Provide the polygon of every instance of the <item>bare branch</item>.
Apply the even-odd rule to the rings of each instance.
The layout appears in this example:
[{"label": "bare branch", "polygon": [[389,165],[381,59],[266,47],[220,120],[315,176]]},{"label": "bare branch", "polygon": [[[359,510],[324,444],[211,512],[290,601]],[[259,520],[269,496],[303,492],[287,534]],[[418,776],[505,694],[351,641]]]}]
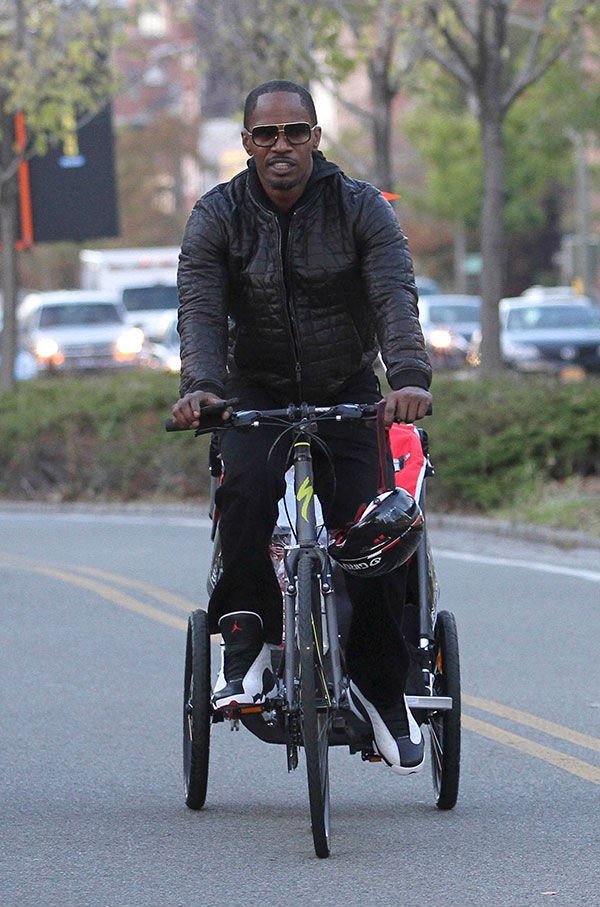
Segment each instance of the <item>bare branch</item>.
[{"label": "bare branch", "polygon": [[437,63],[465,87],[473,92],[476,87],[475,80],[472,73],[464,68],[457,60],[447,58],[429,39],[422,31],[417,31],[415,35],[417,41],[421,47],[424,55],[429,57]]},{"label": "bare branch", "polygon": [[363,123],[369,127],[372,127],[375,121],[374,115],[369,111],[348,100],[348,99],[341,95],[338,89],[333,87],[327,81],[326,86],[334,98],[350,113],[354,115]]},{"label": "bare branch", "polygon": [[573,12],[568,33],[561,41],[536,64],[536,60],[543,38],[543,28],[548,20],[553,0],[543,0],[539,24],[530,40],[526,58],[512,84],[504,94],[501,100],[502,108],[506,111],[517,98],[532,84],[540,79],[571,45],[572,39],[580,24],[582,16],[588,3],[584,0],[577,5]]},{"label": "bare branch", "polygon": [[350,151],[347,146],[342,144],[328,135],[327,138],[327,150],[331,149],[337,156],[345,158],[352,167],[357,179],[369,180],[369,169],[365,165],[364,160]]},{"label": "bare branch", "polygon": [[468,18],[469,13],[468,9],[464,8],[460,0],[446,0],[447,4],[453,11],[458,21],[473,40],[476,41],[477,37],[476,32],[469,23]]},{"label": "bare branch", "polygon": [[476,82],[477,72],[476,68],[470,61],[464,47],[463,48],[459,42],[451,33],[448,28],[439,22],[438,11],[432,3],[426,3],[426,10],[433,24],[438,30],[445,40],[446,44],[451,52],[457,65],[470,81],[469,84],[473,84]]}]

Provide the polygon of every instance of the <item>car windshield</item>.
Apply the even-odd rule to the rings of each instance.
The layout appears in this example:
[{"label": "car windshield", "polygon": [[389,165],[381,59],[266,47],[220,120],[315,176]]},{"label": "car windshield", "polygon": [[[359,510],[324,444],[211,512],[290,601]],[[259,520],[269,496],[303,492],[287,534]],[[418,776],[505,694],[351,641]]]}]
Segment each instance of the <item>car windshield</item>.
[{"label": "car windshield", "polygon": [[179,304],[177,286],[160,286],[127,288],[123,290],[122,299],[123,302],[129,312],[140,311],[152,311],[176,309]]},{"label": "car windshield", "polygon": [[508,313],[506,325],[507,329],[522,331],[542,329],[581,328],[595,327],[600,329],[600,313],[591,307],[565,304],[548,306],[539,305],[516,308]]},{"label": "car windshield", "polygon": [[40,309],[39,328],[104,324],[117,324],[122,322],[122,317],[118,307],[111,303],[87,303],[83,302],[60,305],[44,306]]},{"label": "car windshield", "polygon": [[454,304],[436,304],[430,306],[429,310],[431,322],[447,325],[462,323],[479,323],[479,307],[476,305]]}]

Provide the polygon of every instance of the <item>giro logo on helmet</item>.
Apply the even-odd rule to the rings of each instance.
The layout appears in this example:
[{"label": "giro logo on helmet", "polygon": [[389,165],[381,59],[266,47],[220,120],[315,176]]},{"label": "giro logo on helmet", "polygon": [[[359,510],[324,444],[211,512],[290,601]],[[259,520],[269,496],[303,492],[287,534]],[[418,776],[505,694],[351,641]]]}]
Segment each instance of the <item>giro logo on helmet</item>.
[{"label": "giro logo on helmet", "polygon": [[404,564],[412,555],[418,546],[423,530],[423,515],[415,499],[406,491],[398,487],[380,493],[359,514],[355,522],[338,535],[328,547],[329,554],[344,570],[370,576],[383,575]]}]

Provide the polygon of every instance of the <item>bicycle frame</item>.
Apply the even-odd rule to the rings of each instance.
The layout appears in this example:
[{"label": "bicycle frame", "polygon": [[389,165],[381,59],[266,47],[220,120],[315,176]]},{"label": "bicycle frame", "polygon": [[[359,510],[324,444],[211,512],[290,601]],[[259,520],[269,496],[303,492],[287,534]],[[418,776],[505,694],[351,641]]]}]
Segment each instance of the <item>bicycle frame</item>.
[{"label": "bicycle frame", "polygon": [[287,549],[284,562],[288,583],[285,595],[285,663],[284,678],[286,705],[291,714],[297,708],[295,684],[294,680],[296,668],[295,633],[297,610],[297,590],[295,582],[298,562],[301,557],[310,557],[315,563],[320,585],[323,635],[323,652],[328,651],[331,661],[333,689],[332,705],[337,708],[342,698],[342,677],[337,620],[331,564],[326,549],[318,542],[314,501],[314,487],[310,435],[314,429],[309,418],[299,422],[295,428],[295,439],[293,445],[294,484],[296,507],[295,531],[297,543]]}]

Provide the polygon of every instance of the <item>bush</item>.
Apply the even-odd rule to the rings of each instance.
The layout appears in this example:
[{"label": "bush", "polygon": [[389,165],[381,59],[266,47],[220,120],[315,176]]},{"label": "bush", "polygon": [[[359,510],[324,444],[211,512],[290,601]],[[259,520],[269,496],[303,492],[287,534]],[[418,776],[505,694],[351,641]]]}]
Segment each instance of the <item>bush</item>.
[{"label": "bush", "polygon": [[600,475],[600,383],[596,378],[579,383],[563,384],[554,379],[529,376],[506,375],[499,378],[462,381],[444,377],[437,377],[432,388],[434,396],[434,416],[423,422],[431,441],[432,457],[438,478],[429,484],[430,496],[435,505],[448,508],[465,507],[487,511],[509,503],[541,482]]},{"label": "bush", "polygon": [[[208,437],[195,439],[192,434],[166,435],[163,424],[178,394],[178,376],[145,371],[107,376],[47,378],[21,384],[15,393],[0,397],[0,494],[6,498],[49,500],[132,500],[152,497],[171,501],[207,496],[209,485],[207,462]],[[427,486],[431,507],[486,512],[510,505],[540,484],[578,477],[600,476],[600,381],[594,378],[578,384],[562,384],[553,379],[508,375],[495,379],[460,380],[440,375],[434,381],[434,415],[421,423],[428,433],[436,478]]]},{"label": "bush", "polygon": [[69,377],[39,379],[20,386],[16,393],[4,395],[0,401],[0,430],[3,440],[0,452],[0,494],[6,497],[48,500],[133,500],[152,496],[175,500],[208,494],[209,480],[206,467],[208,442],[205,438],[195,439],[192,433],[168,436],[164,430],[164,421],[178,395],[178,378],[172,375],[147,371],[107,376]]}]

